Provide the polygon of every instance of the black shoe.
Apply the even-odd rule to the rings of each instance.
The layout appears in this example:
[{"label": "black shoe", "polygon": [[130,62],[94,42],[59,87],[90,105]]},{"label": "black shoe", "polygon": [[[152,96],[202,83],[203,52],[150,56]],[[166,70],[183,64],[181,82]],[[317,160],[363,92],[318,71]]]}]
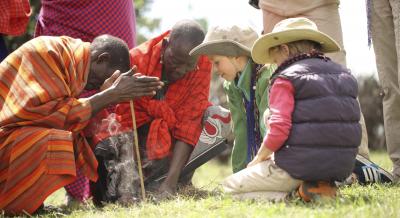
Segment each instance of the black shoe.
[{"label": "black shoe", "polygon": [[366,158],[360,155],[356,155],[356,160],[355,167],[353,171],[357,176],[357,179],[359,183],[363,185],[367,184],[376,183],[393,183],[394,180],[392,175],[388,172]]}]

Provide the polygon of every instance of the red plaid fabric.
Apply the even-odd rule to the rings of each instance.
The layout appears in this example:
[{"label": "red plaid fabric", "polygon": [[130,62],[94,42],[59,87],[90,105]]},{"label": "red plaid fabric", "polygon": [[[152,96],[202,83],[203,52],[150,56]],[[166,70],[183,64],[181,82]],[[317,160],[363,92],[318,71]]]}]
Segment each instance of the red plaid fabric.
[{"label": "red plaid fabric", "polygon": [[116,1],[106,0],[77,0],[73,1],[69,0],[42,0],[41,2],[42,6],[36,26],[35,37],[41,35],[50,35],[54,36],[65,35],[76,38],[79,38],[85,41],[91,42],[96,36],[103,34],[109,34],[121,38],[127,43],[129,48],[133,48],[135,45],[135,14],[133,2],[132,0],[120,0]]},{"label": "red plaid fabric", "polygon": [[91,196],[89,183],[89,179],[86,177],[84,175],[79,169],[77,169],[76,174],[76,180],[72,183],[65,186],[64,187],[69,195],[75,199],[81,202],[83,202],[87,200]]},{"label": "red plaid fabric", "polygon": [[30,7],[29,0],[0,0],[0,33],[11,35],[15,35],[15,36],[23,34],[26,30],[27,25],[29,21],[29,17],[31,13],[31,9]]},{"label": "red plaid fabric", "polygon": [[[149,159],[158,159],[166,156],[171,152],[172,137],[194,146],[198,142],[200,134],[202,130],[202,120],[203,114],[207,107],[211,105],[208,101],[209,90],[211,69],[211,64],[206,56],[201,56],[196,70],[187,73],[183,78],[176,82],[169,85],[164,101],[155,100],[149,97],[145,97],[134,101],[136,122],[139,127],[147,123],[151,123],[146,146],[146,151]],[[161,35],[138,46],[130,51],[132,65],[136,65],[139,72],[145,75],[161,77],[162,64],[160,63],[160,59],[163,39],[169,36],[169,30]],[[117,118],[121,125],[121,131],[128,131],[132,129],[132,119],[129,104],[121,104],[116,107]],[[97,140],[103,139],[111,135],[106,131],[102,131],[96,135]]]}]

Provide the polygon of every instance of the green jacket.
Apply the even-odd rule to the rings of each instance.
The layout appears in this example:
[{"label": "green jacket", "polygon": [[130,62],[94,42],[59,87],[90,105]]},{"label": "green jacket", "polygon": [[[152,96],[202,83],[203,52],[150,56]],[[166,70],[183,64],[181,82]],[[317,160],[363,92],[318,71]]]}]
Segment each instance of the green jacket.
[{"label": "green jacket", "polygon": [[[229,105],[233,122],[233,132],[235,137],[234,146],[231,155],[233,172],[237,172],[246,167],[247,163],[247,128],[245,108],[242,97],[244,93],[248,101],[250,98],[250,92],[251,74],[257,72],[252,72],[254,62],[250,59],[245,68],[238,79],[231,81],[224,81],[224,89],[228,97]],[[256,102],[259,112],[259,124],[261,137],[265,137],[266,129],[263,119],[263,115],[268,106],[268,91],[269,79],[274,69],[270,66],[264,66],[261,70],[257,83],[255,94]]]}]

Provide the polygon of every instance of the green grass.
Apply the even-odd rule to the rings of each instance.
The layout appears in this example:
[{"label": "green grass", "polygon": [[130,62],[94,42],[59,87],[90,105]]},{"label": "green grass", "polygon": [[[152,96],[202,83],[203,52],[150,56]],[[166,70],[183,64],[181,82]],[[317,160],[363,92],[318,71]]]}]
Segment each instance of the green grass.
[{"label": "green grass", "polygon": [[[41,215],[48,217],[57,217],[61,216],[72,217],[105,217],[109,218],[118,217],[204,217],[288,217],[292,218],[297,217],[374,217],[400,217],[400,186],[387,186],[381,185],[363,186],[355,185],[340,189],[340,194],[338,198],[321,202],[311,203],[306,204],[299,201],[294,201],[287,203],[277,203],[246,201],[236,201],[220,192],[219,182],[231,173],[229,166],[220,164],[216,161],[211,161],[197,170],[194,176],[193,182],[196,187],[211,194],[204,196],[191,197],[187,195],[179,195],[176,199],[155,204],[150,202],[141,204],[127,208],[116,205],[109,205],[102,209],[98,209],[90,205],[82,206],[74,208],[68,208],[62,207],[64,196],[64,191],[60,190],[48,198],[45,203],[64,208],[59,212],[53,212]],[[385,152],[375,152],[371,154],[371,159],[386,169],[390,170],[391,163]]]}]

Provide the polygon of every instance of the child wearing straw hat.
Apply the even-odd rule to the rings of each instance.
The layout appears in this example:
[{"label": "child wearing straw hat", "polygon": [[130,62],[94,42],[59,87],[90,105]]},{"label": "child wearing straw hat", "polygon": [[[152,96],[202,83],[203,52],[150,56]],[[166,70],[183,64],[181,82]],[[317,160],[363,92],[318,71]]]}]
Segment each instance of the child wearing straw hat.
[{"label": "child wearing straw hat", "polygon": [[203,43],[194,48],[189,54],[193,56],[200,55],[207,55],[211,60],[218,75],[225,79],[224,88],[229,100],[229,106],[231,113],[234,127],[233,129],[235,136],[234,146],[232,152],[232,164],[233,172],[236,172],[246,167],[256,154],[261,143],[261,139],[265,136],[266,130],[263,120],[263,114],[268,106],[268,90],[267,88],[272,70],[270,66],[263,67],[252,60],[251,55],[251,48],[254,42],[258,37],[257,33],[249,27],[234,26],[216,26],[210,29],[207,34]]},{"label": "child wearing straw hat", "polygon": [[296,190],[304,200],[308,201],[317,196],[335,196],[336,192],[334,181],[341,181],[350,175],[353,169],[358,146],[361,140],[360,109],[357,100],[357,81],[348,70],[326,57],[323,53],[340,51],[340,47],[332,38],[318,30],[316,25],[309,18],[289,18],[276,24],[272,32],[261,37],[256,41],[252,50],[252,58],[258,64],[275,63],[278,67],[272,75],[270,80],[269,97],[270,115],[265,122],[270,127],[256,156],[246,169],[230,176],[223,183],[224,190],[240,198],[282,198],[289,192]]}]

